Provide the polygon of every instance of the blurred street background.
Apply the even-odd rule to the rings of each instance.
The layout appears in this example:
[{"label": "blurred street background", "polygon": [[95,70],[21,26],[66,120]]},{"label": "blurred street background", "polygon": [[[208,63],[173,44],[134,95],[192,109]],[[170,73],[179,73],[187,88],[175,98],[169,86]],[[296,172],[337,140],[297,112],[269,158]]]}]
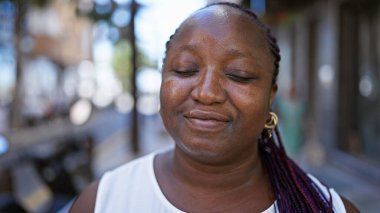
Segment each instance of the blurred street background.
[{"label": "blurred street background", "polygon": [[[174,146],[172,140],[165,130],[159,115],[159,89],[161,81],[160,69],[164,55],[166,42],[179,24],[192,12],[214,1],[203,0],[0,0],[0,212],[67,212],[71,201],[92,181],[98,179],[108,170],[150,152]],[[287,152],[303,168],[356,204],[362,212],[379,213],[380,204],[380,0],[374,0],[230,0],[252,8],[272,29],[281,49],[280,75],[278,80],[279,91],[274,104],[274,110],[279,116],[280,129]]]}]

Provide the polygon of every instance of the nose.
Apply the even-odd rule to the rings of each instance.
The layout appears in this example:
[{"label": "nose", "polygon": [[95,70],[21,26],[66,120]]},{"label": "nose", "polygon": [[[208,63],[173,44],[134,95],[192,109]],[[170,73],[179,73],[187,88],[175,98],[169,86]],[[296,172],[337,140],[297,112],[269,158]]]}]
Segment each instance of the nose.
[{"label": "nose", "polygon": [[226,100],[226,95],[225,90],[223,87],[222,82],[219,75],[216,71],[212,70],[206,70],[208,71],[201,72],[198,80],[191,93],[191,97],[197,102],[207,105],[222,103]]}]

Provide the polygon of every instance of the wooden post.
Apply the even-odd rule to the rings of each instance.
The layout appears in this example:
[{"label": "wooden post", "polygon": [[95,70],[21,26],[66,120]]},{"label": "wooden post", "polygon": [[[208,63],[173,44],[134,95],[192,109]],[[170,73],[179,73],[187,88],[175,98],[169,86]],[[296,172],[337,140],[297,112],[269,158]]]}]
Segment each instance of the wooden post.
[{"label": "wooden post", "polygon": [[22,80],[23,82],[23,67],[21,46],[21,42],[23,35],[23,26],[25,22],[25,16],[27,8],[27,2],[19,1],[15,1],[14,3],[16,7],[15,31],[15,43],[14,43],[16,51],[16,76],[15,89],[11,106],[10,111],[9,123],[12,130],[15,129],[20,128],[22,124],[22,119],[21,117],[23,94],[22,92],[23,88]]},{"label": "wooden post", "polygon": [[138,97],[136,84],[137,64],[137,55],[138,55],[136,46],[135,29],[135,16],[137,12],[138,6],[135,0],[132,0],[131,3],[130,7],[131,11],[130,28],[130,37],[132,53],[132,58],[131,56],[132,64],[132,94],[134,101],[134,106],[132,112],[132,119],[131,140],[132,150],[135,154],[139,152],[139,133],[138,122],[137,101]]}]

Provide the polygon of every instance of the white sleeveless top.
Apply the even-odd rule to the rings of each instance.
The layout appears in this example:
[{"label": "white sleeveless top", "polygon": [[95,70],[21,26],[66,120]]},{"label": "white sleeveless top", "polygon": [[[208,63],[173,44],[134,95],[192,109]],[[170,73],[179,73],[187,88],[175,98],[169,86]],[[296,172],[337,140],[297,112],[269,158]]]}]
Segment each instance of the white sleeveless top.
[{"label": "white sleeveless top", "polygon": [[[135,160],[106,173],[101,179],[99,185],[96,198],[95,213],[125,213],[129,212],[138,213],[181,213],[185,212],[177,208],[167,200],[160,188],[154,173],[153,163],[156,153],[152,153],[144,157]],[[346,212],[342,201],[338,194],[333,189],[329,189],[332,197],[333,209],[335,213],[344,213]],[[327,188],[320,183],[317,179],[312,176],[309,177],[321,188],[323,193],[328,197]],[[276,204],[275,203],[262,213],[275,213]]]}]

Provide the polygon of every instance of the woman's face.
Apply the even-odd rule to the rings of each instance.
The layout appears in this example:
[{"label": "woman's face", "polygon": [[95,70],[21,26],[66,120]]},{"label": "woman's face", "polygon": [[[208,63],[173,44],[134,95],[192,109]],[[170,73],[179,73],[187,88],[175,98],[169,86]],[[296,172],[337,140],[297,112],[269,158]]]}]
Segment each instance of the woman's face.
[{"label": "woman's face", "polygon": [[257,140],[263,130],[277,86],[272,85],[272,78],[274,66],[267,42],[264,35],[254,21],[246,15],[235,9],[221,6],[212,6],[196,13],[184,22],[171,43],[163,68],[163,77],[160,96],[161,100],[161,115],[168,131],[176,142],[176,146],[183,152],[202,160],[217,162],[233,157],[240,156],[244,153],[251,154],[257,150]]}]

